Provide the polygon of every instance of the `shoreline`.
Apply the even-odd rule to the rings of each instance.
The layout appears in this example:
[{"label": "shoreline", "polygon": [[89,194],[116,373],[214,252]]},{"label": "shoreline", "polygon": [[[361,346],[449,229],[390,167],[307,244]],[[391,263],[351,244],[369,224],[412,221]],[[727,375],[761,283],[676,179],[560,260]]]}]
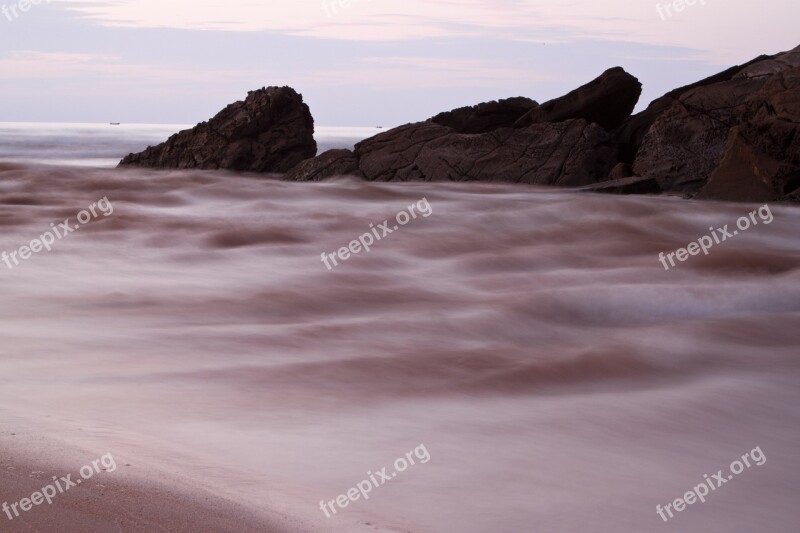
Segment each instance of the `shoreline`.
[{"label": "shoreline", "polygon": [[0,509],[0,530],[10,532],[45,531],[80,531],[86,533],[115,531],[136,532],[168,531],[251,532],[280,533],[298,530],[297,525],[288,525],[285,516],[269,518],[243,505],[200,488],[189,489],[187,481],[180,476],[168,477],[127,462],[123,455],[116,459],[116,471],[101,472],[81,485],[77,485],[54,497],[50,505],[45,502],[25,512],[18,508],[19,517],[14,516],[11,506],[52,483],[53,478],[71,475],[74,482],[81,465],[90,464],[96,453],[60,443],[38,434],[21,434],[5,430],[0,436],[0,506],[7,502],[9,509],[8,514]]}]

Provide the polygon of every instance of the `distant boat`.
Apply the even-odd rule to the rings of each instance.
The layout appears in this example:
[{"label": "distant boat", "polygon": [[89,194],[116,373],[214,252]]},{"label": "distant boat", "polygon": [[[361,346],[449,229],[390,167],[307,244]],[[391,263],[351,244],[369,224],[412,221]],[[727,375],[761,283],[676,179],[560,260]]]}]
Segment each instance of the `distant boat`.
[{"label": "distant boat", "polygon": [[122,123],[116,122],[111,122],[110,125],[114,126],[118,126]]}]

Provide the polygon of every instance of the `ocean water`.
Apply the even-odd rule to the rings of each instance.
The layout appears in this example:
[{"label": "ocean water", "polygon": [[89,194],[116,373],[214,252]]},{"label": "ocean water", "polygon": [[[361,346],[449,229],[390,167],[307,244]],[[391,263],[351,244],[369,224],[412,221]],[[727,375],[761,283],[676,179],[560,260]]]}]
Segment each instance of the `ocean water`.
[{"label": "ocean water", "polygon": [[[123,170],[74,166],[79,161],[110,161],[163,133],[151,127],[100,133],[101,127],[36,130],[33,147],[5,128],[0,151],[17,162],[0,162],[0,251],[12,252],[104,197],[114,207],[11,269],[0,261],[0,421],[2,430],[53,438],[163,471],[164,478],[189,482],[258,510],[273,509],[288,517],[286,531],[498,533],[541,532],[795,532],[800,482],[800,212],[792,206],[770,205],[771,223],[761,223],[666,272],[657,254],[676,250],[756,209],[758,205],[690,202],[674,198],[616,197],[516,185],[461,183],[367,183],[344,177],[321,183],[293,183],[223,172]],[[757,446],[766,457],[665,524],[656,512]],[[422,444],[431,456],[328,518],[319,505],[336,497]],[[322,259],[386,221],[391,233],[329,270]],[[394,216],[414,204],[418,215],[402,226]]]},{"label": "ocean water", "polygon": [[[61,166],[80,166],[102,168],[114,168],[125,155],[142,151],[149,146],[161,143],[174,133],[193,127],[193,125],[169,124],[122,124],[118,125],[75,123],[22,123],[0,122],[0,161],[22,163],[31,163]],[[332,148],[352,148],[355,143],[380,132],[379,128],[357,127],[334,127],[316,126],[315,136],[320,153]]]}]

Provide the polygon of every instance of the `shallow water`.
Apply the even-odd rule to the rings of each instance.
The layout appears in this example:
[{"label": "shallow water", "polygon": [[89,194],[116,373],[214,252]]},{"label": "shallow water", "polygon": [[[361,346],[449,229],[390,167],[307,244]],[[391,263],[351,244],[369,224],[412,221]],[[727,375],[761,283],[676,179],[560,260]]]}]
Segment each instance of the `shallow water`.
[{"label": "shallow water", "polygon": [[[0,420],[22,419],[11,429],[49,436],[154,467],[258,509],[276,509],[301,521],[303,531],[517,532],[522,531],[642,532],[668,526],[680,531],[792,531],[798,521],[800,338],[800,211],[773,204],[773,223],[758,225],[666,272],[657,254],[675,250],[759,207],[740,204],[698,203],[668,198],[611,197],[514,185],[454,184],[374,184],[345,179],[311,185],[215,172],[165,172],[1,165],[0,170],[0,251],[11,252],[106,196],[114,212],[97,218],[11,269],[1,262]],[[655,511],[758,445],[767,463],[749,469],[665,525]],[[319,507],[423,443],[431,456],[328,519]],[[319,257],[342,247],[424,197],[431,210],[329,271]]]}]

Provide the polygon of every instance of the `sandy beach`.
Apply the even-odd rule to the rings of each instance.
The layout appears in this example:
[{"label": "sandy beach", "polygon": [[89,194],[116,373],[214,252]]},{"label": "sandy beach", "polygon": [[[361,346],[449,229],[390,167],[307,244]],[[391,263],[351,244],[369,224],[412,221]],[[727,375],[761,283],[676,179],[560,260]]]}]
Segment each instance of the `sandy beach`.
[{"label": "sandy beach", "polygon": [[[52,531],[117,532],[144,532],[163,531],[188,532],[195,531],[280,533],[293,530],[287,518],[276,514],[271,518],[192,484],[189,480],[169,471],[158,471],[141,464],[122,463],[112,472],[105,472],[58,495],[49,506],[46,501],[26,512],[9,507],[12,521],[3,513],[0,530],[12,533]],[[10,420],[2,413],[4,431],[0,435],[0,471],[2,475],[1,497],[10,505],[39,491],[45,486],[54,483],[53,477],[60,480],[72,471],[72,480],[81,479],[77,473],[80,467],[95,457],[91,451],[70,445],[66,440],[55,440],[44,437],[40,427],[33,431],[20,420]]]}]

